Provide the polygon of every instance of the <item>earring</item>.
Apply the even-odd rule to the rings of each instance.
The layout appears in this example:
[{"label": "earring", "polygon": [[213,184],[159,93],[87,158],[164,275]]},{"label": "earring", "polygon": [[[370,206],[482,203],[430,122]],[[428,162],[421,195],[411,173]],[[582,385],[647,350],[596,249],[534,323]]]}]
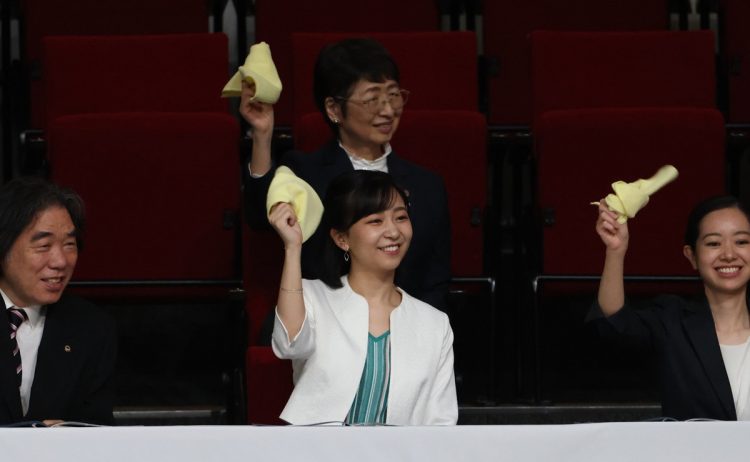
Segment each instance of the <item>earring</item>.
[{"label": "earring", "polygon": [[339,119],[335,117],[330,120],[335,124],[339,124]]},{"label": "earring", "polygon": [[345,262],[349,262],[350,259],[350,255],[348,250],[346,250],[344,254],[344,260]]}]

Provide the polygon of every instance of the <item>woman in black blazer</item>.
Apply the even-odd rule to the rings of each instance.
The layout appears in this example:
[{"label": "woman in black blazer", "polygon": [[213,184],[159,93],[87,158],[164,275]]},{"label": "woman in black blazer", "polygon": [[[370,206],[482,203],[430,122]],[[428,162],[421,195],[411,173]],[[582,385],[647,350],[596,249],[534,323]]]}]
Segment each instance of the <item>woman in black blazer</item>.
[{"label": "woman in black blazer", "polygon": [[684,255],[703,280],[705,296],[693,302],[673,296],[659,297],[645,310],[633,310],[625,300],[623,273],[629,237],[627,223],[618,223],[616,214],[607,209],[605,200],[600,203],[596,229],[607,249],[596,307],[615,331],[637,344],[653,349],[659,362],[663,415],[679,419],[705,418],[727,420],[750,420],[750,317],[748,313],[747,286],[750,279],[750,215],[734,197],[718,197],[702,202],[694,208],[689,217],[685,236]]}]

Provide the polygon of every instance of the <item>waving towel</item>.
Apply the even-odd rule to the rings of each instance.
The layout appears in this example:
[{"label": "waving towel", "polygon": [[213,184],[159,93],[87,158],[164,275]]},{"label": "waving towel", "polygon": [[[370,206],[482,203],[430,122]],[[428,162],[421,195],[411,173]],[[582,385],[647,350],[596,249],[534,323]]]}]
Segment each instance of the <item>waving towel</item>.
[{"label": "waving towel", "polygon": [[275,204],[282,202],[291,204],[301,228],[304,242],[314,233],[321,220],[324,208],[320,198],[312,187],[306,182],[298,177],[287,166],[281,166],[276,171],[268,191],[266,205],[268,214]]},{"label": "waving towel", "polygon": [[282,88],[282,84],[275,66],[272,59],[269,45],[265,42],[261,42],[251,47],[245,62],[228,82],[222,91],[221,97],[236,97],[241,95],[242,89],[242,81],[244,80],[251,84],[255,83],[255,94],[251,100],[266,103],[273,104],[278,101]]},{"label": "waving towel", "polygon": [[[640,179],[631,183],[626,183],[623,181],[618,181],[611,184],[615,194],[608,194],[605,199],[607,205],[610,209],[618,214],[618,222],[625,223],[627,219],[635,217],[636,213],[644,207],[648,202],[650,196],[670,182],[677,178],[678,172],[674,166],[670,165],[665,165],[657,171],[655,175],[648,179]],[[598,204],[598,202],[592,204]]]}]

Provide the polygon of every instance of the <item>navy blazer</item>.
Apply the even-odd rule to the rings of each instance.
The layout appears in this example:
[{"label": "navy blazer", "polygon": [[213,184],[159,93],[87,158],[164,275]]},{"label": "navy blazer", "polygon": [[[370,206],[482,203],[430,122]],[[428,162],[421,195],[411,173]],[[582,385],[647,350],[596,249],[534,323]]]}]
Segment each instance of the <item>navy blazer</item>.
[{"label": "navy blazer", "polygon": [[[724,420],[737,420],[733,397],[715,329],[713,317],[706,299],[688,300],[675,296],[662,296],[653,300],[646,309],[635,310],[627,305],[609,318],[602,318],[614,331],[639,347],[649,348],[656,353],[661,384],[662,408],[664,416],[682,420],[701,418]],[[607,329],[599,329],[607,336]],[[594,309],[601,313],[600,309],[596,304]]]},{"label": "navy blazer", "polygon": [[[413,238],[409,249],[396,274],[396,284],[411,295],[443,311],[447,309],[448,286],[450,279],[450,224],[446,193],[444,183],[440,176],[403,159],[392,152],[387,159],[388,170],[397,184],[407,192],[410,206],[410,218],[413,228]],[[316,152],[309,154],[293,150],[283,156],[281,163],[292,169],[296,175],[308,182],[323,200],[329,184],[334,178],[353,169],[350,159],[335,140]],[[258,178],[245,174],[245,209],[248,221],[253,227],[269,227],[266,212],[266,195],[274,174],[270,173]],[[318,256],[324,240],[330,239],[328,231],[319,227],[302,248],[302,265],[303,277],[307,279],[318,279]]]},{"label": "navy blazer", "polygon": [[[27,414],[23,416],[15,368],[12,359],[9,322],[0,322],[0,425],[24,421],[54,419],[111,425],[113,421],[114,387],[113,378],[115,366],[117,339],[114,320],[88,302],[76,297],[64,295],[57,303],[48,305],[42,338],[39,347],[35,372]],[[0,298],[0,305],[5,307]]]}]

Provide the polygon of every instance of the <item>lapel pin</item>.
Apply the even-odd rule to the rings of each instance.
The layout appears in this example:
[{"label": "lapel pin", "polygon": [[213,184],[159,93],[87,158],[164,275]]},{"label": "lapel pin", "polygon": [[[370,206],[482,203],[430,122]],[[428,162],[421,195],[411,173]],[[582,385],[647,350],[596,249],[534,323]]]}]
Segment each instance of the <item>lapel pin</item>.
[{"label": "lapel pin", "polygon": [[71,352],[71,348],[70,345],[65,345],[64,347],[64,351],[67,353]]}]

